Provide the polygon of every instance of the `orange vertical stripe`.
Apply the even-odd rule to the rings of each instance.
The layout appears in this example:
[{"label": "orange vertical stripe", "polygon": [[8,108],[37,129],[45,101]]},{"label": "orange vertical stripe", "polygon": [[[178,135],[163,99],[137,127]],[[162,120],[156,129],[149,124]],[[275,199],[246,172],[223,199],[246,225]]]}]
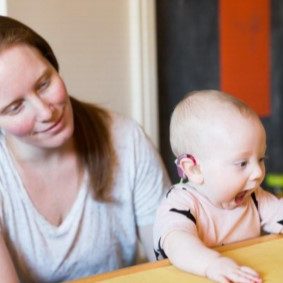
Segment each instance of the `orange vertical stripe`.
[{"label": "orange vertical stripe", "polygon": [[269,39],[270,33],[270,4],[269,0],[219,0],[219,9],[220,20],[219,24],[220,42],[220,86],[222,90],[230,93],[238,97],[244,101],[256,111],[261,116],[268,116],[270,112],[270,60],[269,50],[270,44]]}]

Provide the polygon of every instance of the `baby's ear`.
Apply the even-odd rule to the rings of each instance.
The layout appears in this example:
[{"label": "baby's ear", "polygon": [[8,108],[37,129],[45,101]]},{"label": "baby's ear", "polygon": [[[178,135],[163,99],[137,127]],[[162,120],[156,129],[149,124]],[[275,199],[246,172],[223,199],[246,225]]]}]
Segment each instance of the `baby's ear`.
[{"label": "baby's ear", "polygon": [[200,185],[203,183],[203,176],[201,170],[199,166],[195,161],[194,159],[186,157],[183,157],[179,162],[179,166],[182,170],[190,182]]}]

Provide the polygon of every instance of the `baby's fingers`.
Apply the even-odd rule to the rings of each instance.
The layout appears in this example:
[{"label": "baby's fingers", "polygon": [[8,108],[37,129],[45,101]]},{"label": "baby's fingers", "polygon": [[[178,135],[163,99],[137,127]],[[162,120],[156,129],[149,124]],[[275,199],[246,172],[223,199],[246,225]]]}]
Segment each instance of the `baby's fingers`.
[{"label": "baby's fingers", "polygon": [[247,266],[240,266],[239,269],[242,275],[245,276],[251,280],[255,280],[250,282],[259,283],[263,282],[262,281],[260,278],[259,274],[254,270]]},{"label": "baby's fingers", "polygon": [[255,276],[259,276],[259,274],[253,269],[247,266],[242,266],[238,267],[241,268],[239,269],[247,273],[248,274],[254,275]]},{"label": "baby's fingers", "polygon": [[259,276],[259,274],[252,269],[248,267],[244,266],[239,266],[233,273],[229,274],[228,278],[233,282],[242,283],[262,283],[262,281]]}]

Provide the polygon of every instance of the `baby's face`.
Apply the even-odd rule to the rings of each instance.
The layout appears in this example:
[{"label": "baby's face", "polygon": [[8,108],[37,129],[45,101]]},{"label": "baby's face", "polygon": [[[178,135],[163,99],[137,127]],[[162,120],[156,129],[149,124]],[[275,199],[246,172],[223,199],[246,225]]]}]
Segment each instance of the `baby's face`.
[{"label": "baby's face", "polygon": [[199,160],[199,165],[203,174],[204,182],[201,186],[202,193],[215,205],[226,209],[232,209],[243,204],[255,189],[262,183],[265,172],[265,166],[264,162],[266,147],[266,138],[265,131],[261,123],[256,117],[248,116],[244,116],[239,113],[235,115],[236,113],[223,117],[222,122],[219,127],[215,125],[208,130],[207,137],[208,146],[205,152]]}]

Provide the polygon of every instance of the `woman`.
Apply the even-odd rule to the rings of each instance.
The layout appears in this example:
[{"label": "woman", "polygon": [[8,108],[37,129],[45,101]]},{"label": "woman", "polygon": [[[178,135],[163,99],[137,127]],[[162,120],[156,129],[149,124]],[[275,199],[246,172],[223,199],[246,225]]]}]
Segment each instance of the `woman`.
[{"label": "woman", "polygon": [[118,115],[69,97],[63,81],[58,72],[58,62],[48,43],[39,35],[23,24],[11,18],[0,16],[0,207],[0,282],[59,282],[124,267],[135,263],[137,243],[140,238],[148,257],[152,259],[152,225],[155,211],[161,197],[170,184],[157,154],[139,126],[134,122]]}]

